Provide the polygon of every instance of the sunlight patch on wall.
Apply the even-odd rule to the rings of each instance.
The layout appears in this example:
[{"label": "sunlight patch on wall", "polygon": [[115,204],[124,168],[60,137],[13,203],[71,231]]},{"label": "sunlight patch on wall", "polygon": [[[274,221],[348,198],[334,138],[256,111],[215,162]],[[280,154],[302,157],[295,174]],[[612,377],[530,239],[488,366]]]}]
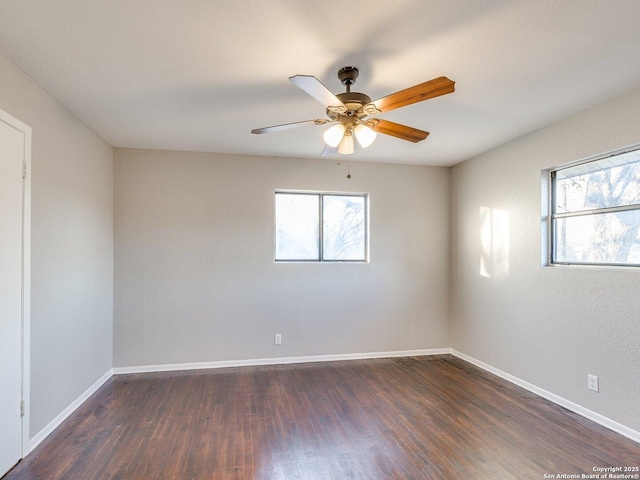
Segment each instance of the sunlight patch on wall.
[{"label": "sunlight patch on wall", "polygon": [[480,262],[480,275],[484,277],[498,279],[507,277],[509,273],[509,213],[506,211],[484,207],[480,207],[479,215],[480,217],[480,243],[481,247]]}]

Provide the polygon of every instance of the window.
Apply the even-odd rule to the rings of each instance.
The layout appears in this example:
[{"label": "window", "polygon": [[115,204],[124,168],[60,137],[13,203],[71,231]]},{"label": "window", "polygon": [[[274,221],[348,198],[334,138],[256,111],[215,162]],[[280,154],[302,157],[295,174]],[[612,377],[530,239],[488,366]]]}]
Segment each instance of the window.
[{"label": "window", "polygon": [[276,192],[275,197],[276,220],[275,237],[275,261],[344,262],[367,262],[367,246],[368,198],[366,194],[309,193],[306,192]]},{"label": "window", "polygon": [[551,263],[564,264],[640,266],[640,148],[631,149],[564,168],[551,170],[551,249]]}]

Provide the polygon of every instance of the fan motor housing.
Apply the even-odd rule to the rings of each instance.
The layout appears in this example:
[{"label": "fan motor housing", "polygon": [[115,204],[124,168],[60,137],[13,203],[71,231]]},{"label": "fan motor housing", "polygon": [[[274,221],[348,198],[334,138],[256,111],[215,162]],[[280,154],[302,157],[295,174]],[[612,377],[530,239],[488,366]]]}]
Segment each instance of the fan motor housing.
[{"label": "fan motor housing", "polygon": [[369,96],[365,94],[357,92],[344,92],[335,96],[347,107],[347,112],[343,114],[333,112],[327,109],[327,116],[333,120],[337,120],[341,117],[346,116],[356,116],[360,118],[366,116],[367,114],[361,111],[358,113],[361,107],[372,102]]}]

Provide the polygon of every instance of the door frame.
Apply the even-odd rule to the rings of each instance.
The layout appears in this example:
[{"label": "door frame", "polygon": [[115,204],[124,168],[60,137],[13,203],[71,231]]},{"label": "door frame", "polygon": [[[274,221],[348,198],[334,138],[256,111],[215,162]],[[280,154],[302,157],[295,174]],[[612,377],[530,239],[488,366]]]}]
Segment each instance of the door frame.
[{"label": "door frame", "polygon": [[30,437],[29,433],[30,421],[30,348],[31,278],[31,168],[32,144],[32,128],[0,109],[0,120],[21,133],[24,141],[24,158],[22,201],[23,206],[22,217],[22,296],[21,300],[22,306],[22,357],[21,362],[22,376],[22,389],[21,393],[23,405],[22,426],[21,459],[25,457],[30,451]]}]

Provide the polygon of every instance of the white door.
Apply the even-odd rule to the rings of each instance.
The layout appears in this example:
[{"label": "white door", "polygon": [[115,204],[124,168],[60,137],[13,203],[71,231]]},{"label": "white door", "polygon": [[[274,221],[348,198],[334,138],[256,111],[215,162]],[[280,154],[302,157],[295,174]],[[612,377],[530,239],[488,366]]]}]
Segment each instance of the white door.
[{"label": "white door", "polygon": [[22,424],[21,411],[22,389],[22,301],[23,189],[23,162],[25,158],[25,134],[6,121],[7,115],[3,114],[0,118],[0,433],[0,478],[20,460],[22,451]]}]

